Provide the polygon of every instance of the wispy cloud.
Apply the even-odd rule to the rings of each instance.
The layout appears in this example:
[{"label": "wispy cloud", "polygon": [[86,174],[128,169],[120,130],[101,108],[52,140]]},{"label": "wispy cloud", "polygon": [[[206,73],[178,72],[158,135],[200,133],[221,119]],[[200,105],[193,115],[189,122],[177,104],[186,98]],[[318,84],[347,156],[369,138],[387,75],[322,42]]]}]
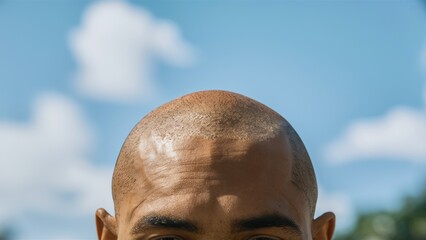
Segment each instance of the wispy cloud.
[{"label": "wispy cloud", "polygon": [[99,1],[88,8],[83,17],[81,25],[70,34],[70,45],[79,67],[75,79],[77,88],[87,95],[95,98],[114,101],[126,101],[138,99],[149,99],[155,93],[155,85],[153,81],[153,66],[158,59],[175,66],[184,66],[190,64],[194,58],[193,49],[183,38],[177,26],[169,21],[156,19],[148,12],[142,8],[130,5],[124,1]]},{"label": "wispy cloud", "polygon": [[0,221],[8,221],[12,219],[18,221],[30,213],[38,213],[49,214],[53,216],[81,216],[92,215],[96,208],[103,205],[112,210],[112,199],[110,193],[110,181],[113,170],[94,166],[88,159],[89,152],[93,144],[93,136],[87,123],[82,113],[76,104],[62,96],[53,94],[45,94],[38,98],[33,109],[32,119],[26,123],[8,122],[4,121],[0,122],[0,144],[3,148],[0,152],[0,191]]}]

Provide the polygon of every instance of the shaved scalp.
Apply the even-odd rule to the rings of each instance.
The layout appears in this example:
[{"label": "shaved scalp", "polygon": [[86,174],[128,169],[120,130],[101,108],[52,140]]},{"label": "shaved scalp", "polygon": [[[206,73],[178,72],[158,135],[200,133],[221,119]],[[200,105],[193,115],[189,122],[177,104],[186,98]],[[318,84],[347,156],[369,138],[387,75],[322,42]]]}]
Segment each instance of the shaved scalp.
[{"label": "shaved scalp", "polygon": [[116,214],[119,214],[118,206],[128,192],[133,191],[137,179],[145,176],[138,176],[135,165],[141,166],[140,147],[143,147],[144,141],[149,140],[171,141],[193,137],[212,139],[248,140],[254,142],[261,142],[275,137],[284,133],[288,138],[292,152],[292,181],[304,195],[309,205],[312,217],[314,213],[317,199],[317,187],[315,175],[310,158],[301,139],[291,125],[280,115],[268,107],[245,96],[230,92],[222,91],[203,91],[186,95],[163,105],[150,113],[135,126],[128,136],[120,152],[113,174],[112,189]]}]

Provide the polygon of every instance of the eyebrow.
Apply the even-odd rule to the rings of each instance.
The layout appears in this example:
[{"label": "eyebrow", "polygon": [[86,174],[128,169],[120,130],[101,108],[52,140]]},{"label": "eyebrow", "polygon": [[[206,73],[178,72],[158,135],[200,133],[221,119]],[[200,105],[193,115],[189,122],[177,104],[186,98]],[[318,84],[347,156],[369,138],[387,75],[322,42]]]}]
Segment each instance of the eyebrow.
[{"label": "eyebrow", "polygon": [[273,227],[282,228],[300,235],[301,231],[297,224],[292,220],[284,215],[276,214],[267,214],[247,219],[239,220],[234,223],[233,226],[234,231],[245,231],[254,230],[262,228],[271,228]]},{"label": "eyebrow", "polygon": [[137,221],[135,225],[132,228],[131,233],[133,234],[137,234],[144,231],[148,229],[156,228],[173,229],[177,229],[192,232],[198,232],[199,228],[193,223],[189,221],[175,218],[166,216],[146,216]]},{"label": "eyebrow", "polygon": [[[271,228],[273,227],[282,228],[300,235],[301,231],[297,224],[289,218],[285,216],[278,214],[268,214],[247,219],[239,220],[235,221],[232,227],[233,231],[237,232],[254,230],[264,228]],[[149,229],[161,228],[166,229],[176,229],[195,233],[199,232],[199,228],[193,223],[189,221],[167,216],[160,216],[154,215],[152,216],[147,216],[142,218],[135,223],[131,230],[131,234],[136,234],[140,233]]]}]

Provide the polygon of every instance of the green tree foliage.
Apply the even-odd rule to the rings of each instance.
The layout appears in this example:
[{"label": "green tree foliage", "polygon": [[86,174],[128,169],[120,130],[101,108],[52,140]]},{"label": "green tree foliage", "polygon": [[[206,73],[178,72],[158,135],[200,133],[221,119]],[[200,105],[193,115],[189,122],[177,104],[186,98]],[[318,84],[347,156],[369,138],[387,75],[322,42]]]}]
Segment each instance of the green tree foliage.
[{"label": "green tree foliage", "polygon": [[402,207],[396,211],[392,212],[388,212],[382,211],[365,214],[360,214],[353,230],[348,233],[336,237],[335,240],[426,240],[426,189],[419,197],[406,199]]}]

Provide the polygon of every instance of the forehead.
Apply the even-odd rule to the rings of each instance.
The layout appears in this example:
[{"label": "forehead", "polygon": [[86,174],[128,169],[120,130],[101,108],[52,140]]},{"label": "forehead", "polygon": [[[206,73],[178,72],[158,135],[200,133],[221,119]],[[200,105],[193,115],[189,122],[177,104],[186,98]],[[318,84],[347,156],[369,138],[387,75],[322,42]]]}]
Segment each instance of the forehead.
[{"label": "forehead", "polygon": [[183,141],[169,141],[159,140],[141,141],[140,148],[141,166],[136,166],[141,176],[145,176],[136,187],[129,196],[123,213],[127,227],[140,218],[151,214],[172,215],[181,218],[187,218],[206,226],[219,226],[218,222],[224,223],[237,219],[263,214],[276,213],[284,214],[298,222],[303,222],[306,208],[303,197],[291,183],[291,152],[287,141],[283,136],[265,141],[255,143],[250,141],[230,140],[213,140],[197,138],[187,139]]},{"label": "forehead", "polygon": [[237,191],[243,186],[256,186],[260,185],[264,188],[270,186],[277,187],[287,182],[291,176],[292,156],[288,142],[284,136],[260,142],[255,142],[242,140],[226,139],[214,140],[202,138],[192,138],[181,140],[172,140],[151,138],[147,140],[141,140],[139,147],[141,161],[138,169],[143,170],[144,181],[149,181],[153,187],[152,191],[160,187],[164,191],[169,190],[170,194],[187,189],[189,191],[195,190],[199,187],[222,191],[226,189]]}]

